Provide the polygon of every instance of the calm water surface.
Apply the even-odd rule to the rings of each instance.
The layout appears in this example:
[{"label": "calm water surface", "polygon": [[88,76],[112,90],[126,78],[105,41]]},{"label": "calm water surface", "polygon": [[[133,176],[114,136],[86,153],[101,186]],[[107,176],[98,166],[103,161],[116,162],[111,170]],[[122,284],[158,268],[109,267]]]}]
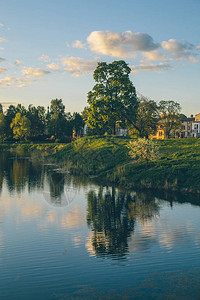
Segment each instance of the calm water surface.
[{"label": "calm water surface", "polygon": [[63,172],[52,165],[41,165],[25,157],[20,157],[3,152],[0,157],[0,299],[10,300],[17,299],[23,300],[68,299],[200,299],[200,200],[196,195],[185,196],[170,194],[158,194],[150,192],[138,192],[99,186],[89,182],[87,178],[77,178]]}]

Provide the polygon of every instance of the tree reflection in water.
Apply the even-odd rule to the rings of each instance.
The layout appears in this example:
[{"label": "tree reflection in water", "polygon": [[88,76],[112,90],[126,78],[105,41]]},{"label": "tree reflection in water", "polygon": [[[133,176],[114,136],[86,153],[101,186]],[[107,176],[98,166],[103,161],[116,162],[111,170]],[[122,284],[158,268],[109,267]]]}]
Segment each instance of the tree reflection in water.
[{"label": "tree reflection in water", "polygon": [[12,193],[12,191],[16,191],[19,193],[24,190],[27,185],[29,192],[36,188],[36,187],[40,188],[43,186],[44,178],[44,171],[42,166],[36,162],[31,161],[29,157],[22,157],[18,155],[14,154],[10,154],[10,153],[5,151],[1,153],[0,158],[0,192],[2,188],[3,180],[5,179],[9,191]]},{"label": "tree reflection in water", "polygon": [[155,198],[148,193],[123,191],[118,190],[113,187],[109,189],[100,187],[98,193],[93,190],[89,191],[87,197],[88,205],[87,224],[92,230],[91,246],[96,255],[99,256],[111,255],[113,257],[120,259],[124,257],[128,251],[128,240],[134,230],[134,226],[137,220],[144,222],[155,217],[155,216],[159,214],[159,206]]},{"label": "tree reflection in water", "polygon": [[65,206],[65,197],[64,190],[65,182],[65,178],[64,174],[56,172],[51,172],[53,171],[49,172],[47,176],[47,180],[49,187],[49,191],[44,191],[44,196],[46,201],[50,204],[54,206],[59,206],[57,207]]}]

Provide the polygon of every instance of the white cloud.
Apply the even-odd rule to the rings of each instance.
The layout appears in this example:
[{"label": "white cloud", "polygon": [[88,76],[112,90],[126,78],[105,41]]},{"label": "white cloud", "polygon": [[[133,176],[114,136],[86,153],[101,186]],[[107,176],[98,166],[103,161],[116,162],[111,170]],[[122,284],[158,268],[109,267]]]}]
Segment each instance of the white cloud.
[{"label": "white cloud", "polygon": [[200,61],[200,60],[193,56],[192,57],[188,57],[187,60],[188,61],[192,63],[196,63]]},{"label": "white cloud", "polygon": [[27,87],[27,85],[25,84],[21,84],[16,87],[21,88]]},{"label": "white cloud", "polygon": [[91,50],[97,53],[105,55],[109,55],[113,57],[123,58],[128,57],[136,57],[136,51],[151,51],[156,49],[160,46],[152,40],[154,39],[149,35],[145,33],[133,33],[130,31],[128,31],[121,33],[106,31],[107,32],[99,31],[94,31],[88,36],[87,41]]},{"label": "white cloud", "polygon": [[39,69],[28,67],[24,67],[22,70],[22,74],[25,75],[30,75],[34,76],[39,77],[49,74],[50,72],[45,70]]},{"label": "white cloud", "polygon": [[17,66],[18,66],[22,63],[21,62],[20,60],[16,60],[14,64]]},{"label": "white cloud", "polygon": [[[30,73],[32,72],[24,72],[24,74],[22,76],[18,77],[13,77],[7,76],[0,80],[0,87],[3,88],[9,87],[12,86],[17,86],[18,88],[22,88],[27,86],[33,82],[35,82],[39,81],[40,78],[38,76],[40,75],[32,75],[37,77],[34,77],[30,76]],[[23,71],[25,69],[24,67]],[[33,71],[32,74],[34,73]],[[36,68],[35,70],[37,70]]]},{"label": "white cloud", "polygon": [[[146,52],[142,52],[142,54],[147,62],[149,61],[153,61],[164,60],[168,59],[167,55],[165,55],[161,54],[158,50],[152,50],[154,51]],[[145,61],[140,61],[143,62]]]},{"label": "white cloud", "polygon": [[0,37],[0,42],[2,42],[7,41],[5,38]]},{"label": "white cloud", "polygon": [[0,28],[4,27],[4,24],[0,23]]},{"label": "white cloud", "polygon": [[64,66],[65,66],[65,70],[68,70],[73,76],[78,77],[83,76],[85,72],[86,73],[90,74],[89,73],[93,72],[97,65],[97,61],[98,63],[99,59],[90,60],[86,60],[82,58],[78,57],[68,57],[70,58],[65,58],[61,59],[63,67]]},{"label": "white cloud", "polygon": [[47,67],[52,70],[54,71],[58,71],[60,68],[60,66],[55,63],[50,63],[52,64],[48,64]]},{"label": "white cloud", "polygon": [[51,61],[50,60],[49,56],[45,55],[44,53],[43,55],[41,55],[38,59],[45,62]]},{"label": "white cloud", "polygon": [[0,66],[0,73],[7,72],[8,70],[4,68],[1,68]]},{"label": "white cloud", "polygon": [[162,44],[161,44],[164,49],[172,54],[176,59],[181,60],[183,59],[186,60],[192,55],[194,49],[194,45],[191,44],[191,43],[184,41],[180,42],[175,40],[176,39],[170,39],[167,41],[163,41]]},{"label": "white cloud", "polygon": [[5,59],[0,57],[0,62],[5,61]]},{"label": "white cloud", "polygon": [[160,62],[162,63],[154,64],[141,64],[137,66],[135,65],[131,66],[132,73],[136,74],[140,72],[138,71],[147,72],[155,72],[159,73],[163,71],[165,71],[172,68],[172,67],[169,62]]},{"label": "white cloud", "polygon": [[200,50],[200,46],[199,44],[196,48],[199,52]]},{"label": "white cloud", "polygon": [[77,40],[76,40],[74,44],[71,46],[74,48],[81,48],[81,49],[85,48],[85,43],[84,45],[81,41]]},{"label": "white cloud", "polygon": [[15,78],[10,77],[6,77],[0,80],[0,87],[4,88],[8,86],[10,86],[17,82],[17,79]]}]

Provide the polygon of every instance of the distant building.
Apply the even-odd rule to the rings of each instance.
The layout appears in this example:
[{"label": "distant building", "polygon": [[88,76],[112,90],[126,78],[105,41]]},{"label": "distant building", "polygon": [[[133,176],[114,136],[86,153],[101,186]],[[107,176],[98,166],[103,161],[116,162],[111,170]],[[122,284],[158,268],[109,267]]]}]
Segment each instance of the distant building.
[{"label": "distant building", "polygon": [[183,116],[182,119],[182,124],[181,133],[180,137],[183,138],[192,137],[193,135],[192,129],[192,125],[195,119],[192,114],[190,117]]},{"label": "distant building", "polygon": [[115,134],[118,136],[128,136],[129,135],[129,131],[130,130],[126,129],[119,128],[117,126]]},{"label": "distant building", "polygon": [[[196,114],[194,118],[192,114],[190,117],[182,116],[182,125],[181,123],[179,130],[178,128],[175,132],[171,132],[170,135],[171,137],[180,138],[196,137],[200,137],[200,114]],[[150,136],[150,138],[159,139],[164,139],[166,138],[164,130],[162,126],[162,117],[161,115],[161,119],[159,122],[156,133],[155,134]],[[199,120],[197,121],[196,122],[196,117]]]},{"label": "distant building", "polygon": [[196,114],[195,117],[195,121],[200,121],[200,113],[198,114]]},{"label": "distant building", "polygon": [[192,124],[192,136],[198,138],[200,137],[200,121],[194,121]]},{"label": "distant building", "polygon": [[164,139],[166,138],[164,130],[161,123],[159,124],[158,124],[156,133],[151,135],[150,136],[151,139]]}]

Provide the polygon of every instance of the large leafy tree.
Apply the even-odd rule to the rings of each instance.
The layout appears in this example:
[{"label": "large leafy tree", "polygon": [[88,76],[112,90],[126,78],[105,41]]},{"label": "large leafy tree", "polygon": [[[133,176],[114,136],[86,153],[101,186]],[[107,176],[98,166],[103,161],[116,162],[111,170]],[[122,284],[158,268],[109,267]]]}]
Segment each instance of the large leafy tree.
[{"label": "large leafy tree", "polygon": [[39,106],[36,108],[35,106],[29,105],[28,110],[26,115],[29,120],[30,120],[31,124],[31,130],[30,134],[32,137],[36,137],[41,136],[44,134],[46,118],[45,113],[45,109],[43,106]]},{"label": "large leafy tree", "polygon": [[83,118],[79,113],[75,112],[73,115],[72,122],[73,129],[76,136],[79,135],[80,135],[80,133],[84,126],[84,123]]},{"label": "large leafy tree", "polygon": [[168,139],[173,132],[173,135],[175,131],[181,128],[181,116],[180,111],[181,113],[181,107],[179,103],[171,100],[172,101],[165,101],[163,100],[159,102],[158,107],[159,111],[161,115],[161,119],[160,121],[161,125],[164,130],[166,136]]},{"label": "large leafy tree", "polygon": [[59,139],[64,137],[67,134],[68,130],[69,121],[68,123],[67,117],[65,113],[65,107],[63,103],[62,104],[62,99],[53,99],[51,102],[50,110],[50,114],[48,124],[49,133]]},{"label": "large leafy tree", "polygon": [[151,100],[149,100],[145,97],[141,97],[139,100],[139,104],[138,111],[136,119],[136,122],[132,125],[129,127],[131,133],[138,136],[142,138],[144,137],[148,138],[150,135],[155,133],[157,129],[157,125],[159,120],[159,116],[158,107],[155,101]]},{"label": "large leafy tree", "polygon": [[30,131],[31,123],[29,119],[25,116],[23,116],[19,113],[18,112],[10,125],[11,129],[13,130],[13,134],[15,139],[20,139],[20,141],[23,140],[27,140],[28,136],[30,136]]},{"label": "large leafy tree", "polygon": [[5,116],[5,127],[6,135],[8,139],[12,139],[13,137],[13,132],[10,126],[10,125],[12,121],[15,117],[16,113],[19,113],[19,108],[15,107],[17,106],[11,105],[10,105],[7,110]]},{"label": "large leafy tree", "polygon": [[116,123],[118,122],[122,126],[126,126],[131,124],[135,121],[138,105],[137,97],[135,88],[129,78],[131,70],[128,66],[125,61],[115,61],[109,64],[103,62],[99,63],[95,71],[93,76],[96,83],[92,90],[88,94],[88,103],[89,105],[87,123],[89,127],[93,129],[96,128],[108,128],[112,129],[112,134],[115,134]]}]

